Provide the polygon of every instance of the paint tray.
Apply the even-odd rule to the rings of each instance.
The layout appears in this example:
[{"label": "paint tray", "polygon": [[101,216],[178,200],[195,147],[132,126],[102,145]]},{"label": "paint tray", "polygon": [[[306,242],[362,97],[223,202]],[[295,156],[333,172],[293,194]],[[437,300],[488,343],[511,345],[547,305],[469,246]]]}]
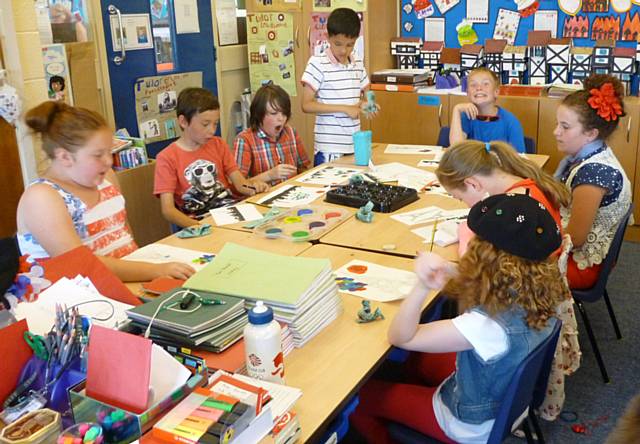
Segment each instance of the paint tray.
[{"label": "paint tray", "polygon": [[316,205],[307,205],[292,208],[288,211],[282,214],[268,223],[257,228],[254,231],[263,235],[268,238],[275,239],[283,238],[295,242],[302,242],[316,239],[349,216],[351,214],[345,210],[335,207]]}]

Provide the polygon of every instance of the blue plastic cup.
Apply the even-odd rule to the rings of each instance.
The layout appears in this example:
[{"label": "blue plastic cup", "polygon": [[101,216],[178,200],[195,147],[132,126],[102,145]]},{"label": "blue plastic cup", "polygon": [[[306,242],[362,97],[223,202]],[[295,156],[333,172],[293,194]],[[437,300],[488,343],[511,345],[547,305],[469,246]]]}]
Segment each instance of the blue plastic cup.
[{"label": "blue plastic cup", "polygon": [[368,166],[371,156],[372,132],[369,130],[365,131],[359,131],[353,134],[354,148],[355,165],[362,166]]}]

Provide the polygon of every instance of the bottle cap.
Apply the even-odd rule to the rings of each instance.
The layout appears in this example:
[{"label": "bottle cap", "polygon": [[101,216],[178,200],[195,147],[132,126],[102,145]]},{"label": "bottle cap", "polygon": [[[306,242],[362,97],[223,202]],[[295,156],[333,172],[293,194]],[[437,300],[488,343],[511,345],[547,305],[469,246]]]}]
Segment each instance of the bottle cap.
[{"label": "bottle cap", "polygon": [[268,306],[263,303],[263,301],[257,301],[255,306],[249,311],[248,316],[250,323],[256,325],[266,324],[270,323],[273,319],[273,310]]}]

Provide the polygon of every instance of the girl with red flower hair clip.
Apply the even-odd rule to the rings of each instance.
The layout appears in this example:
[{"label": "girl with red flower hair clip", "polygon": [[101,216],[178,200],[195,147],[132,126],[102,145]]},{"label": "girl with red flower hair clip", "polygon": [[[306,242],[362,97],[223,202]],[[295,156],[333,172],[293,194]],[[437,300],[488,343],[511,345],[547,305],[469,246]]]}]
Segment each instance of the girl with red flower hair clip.
[{"label": "girl with red flower hair clip", "polygon": [[565,232],[571,236],[573,247],[568,263],[567,276],[571,288],[580,289],[592,288],[596,281],[603,261],[607,254],[616,230],[631,205],[632,194],[631,185],[620,163],[606,141],[618,126],[621,118],[625,116],[623,99],[625,89],[617,78],[607,75],[593,75],[584,81],[584,89],[568,95],[557,109],[557,125],[554,131],[559,151],[566,155],[559,165],[555,176],[565,183],[572,193],[571,207],[560,209]]}]

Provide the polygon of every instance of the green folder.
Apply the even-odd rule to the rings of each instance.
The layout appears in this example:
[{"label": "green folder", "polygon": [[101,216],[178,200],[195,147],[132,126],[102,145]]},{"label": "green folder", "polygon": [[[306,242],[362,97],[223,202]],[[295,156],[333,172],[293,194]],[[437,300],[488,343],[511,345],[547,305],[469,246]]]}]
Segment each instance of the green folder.
[{"label": "green folder", "polygon": [[314,290],[331,272],[331,262],[327,259],[320,259],[284,256],[246,247],[231,243],[227,243],[213,261],[186,281],[183,287],[245,298],[253,300],[264,300],[277,305],[298,306],[313,295]]}]

